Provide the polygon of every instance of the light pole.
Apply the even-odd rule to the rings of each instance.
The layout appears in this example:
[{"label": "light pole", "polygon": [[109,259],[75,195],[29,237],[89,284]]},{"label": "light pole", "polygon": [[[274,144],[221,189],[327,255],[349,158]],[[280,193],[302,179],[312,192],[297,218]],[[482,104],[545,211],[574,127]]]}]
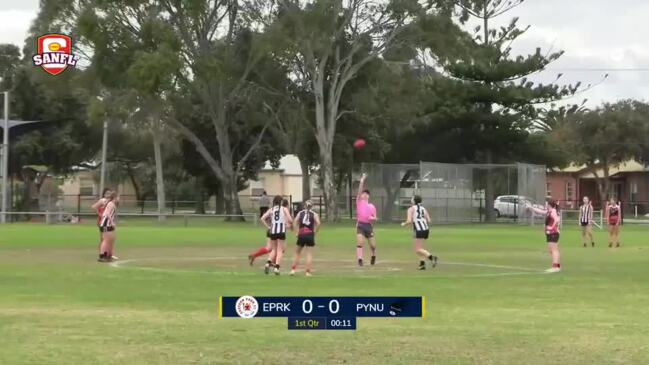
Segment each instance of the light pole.
[{"label": "light pole", "polygon": [[4,91],[4,116],[3,135],[3,139],[2,174],[2,210],[1,223],[6,223],[7,201],[7,191],[8,177],[7,179],[8,171],[9,139],[9,133],[10,129],[9,122],[9,91]]},{"label": "light pole", "polygon": [[[99,194],[103,194],[103,190],[105,186],[106,165],[107,153],[108,126],[108,121],[106,118],[103,123],[103,128],[102,151],[101,159],[100,176],[100,185]],[[100,198],[104,198],[101,195]]]}]

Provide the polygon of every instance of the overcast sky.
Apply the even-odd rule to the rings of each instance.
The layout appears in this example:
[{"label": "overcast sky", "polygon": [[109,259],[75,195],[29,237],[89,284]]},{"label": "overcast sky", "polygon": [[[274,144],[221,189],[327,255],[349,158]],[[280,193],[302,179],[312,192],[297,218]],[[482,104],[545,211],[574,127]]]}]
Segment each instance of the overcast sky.
[{"label": "overcast sky", "polygon": [[[574,102],[587,98],[589,105],[626,98],[649,99],[649,47],[647,43],[649,32],[646,19],[649,12],[649,0],[527,0],[523,5],[500,17],[503,22],[514,16],[520,17],[519,26],[531,25],[531,29],[514,45],[514,50],[519,53],[533,52],[535,48],[565,50],[565,55],[553,64],[536,79],[552,81],[559,72],[564,73],[563,82],[599,83],[608,72],[609,77],[601,84],[575,97]],[[27,31],[38,10],[38,0],[0,0],[0,43],[14,43],[22,48]]]}]

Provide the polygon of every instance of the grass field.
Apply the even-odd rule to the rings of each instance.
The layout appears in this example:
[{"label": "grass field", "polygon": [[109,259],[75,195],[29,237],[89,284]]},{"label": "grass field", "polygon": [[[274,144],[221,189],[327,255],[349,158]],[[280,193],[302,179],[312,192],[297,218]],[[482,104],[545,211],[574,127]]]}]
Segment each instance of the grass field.
[{"label": "grass field", "polygon": [[[417,260],[412,253],[409,230],[392,227],[378,227],[379,261],[376,267],[354,268],[353,232],[349,226],[326,227],[318,241],[315,277],[264,276],[260,266],[249,268],[245,254],[262,244],[263,232],[249,224],[196,227],[162,227],[128,224],[120,228],[117,253],[122,259],[118,266],[95,262],[97,229],[90,226],[53,226],[22,224],[0,227],[0,364],[450,364],[649,364],[649,263],[648,226],[624,226],[622,236],[623,248],[607,249],[604,231],[597,231],[598,247],[585,249],[579,244],[577,227],[565,227],[561,241],[563,273],[548,275],[541,272],[550,265],[540,227],[498,226],[467,226],[435,227],[428,245],[442,260],[437,270],[416,271]],[[358,319],[358,331],[286,331],[286,319],[217,319],[217,296],[239,294],[289,296],[374,296],[407,295],[428,297],[426,319]]]}]

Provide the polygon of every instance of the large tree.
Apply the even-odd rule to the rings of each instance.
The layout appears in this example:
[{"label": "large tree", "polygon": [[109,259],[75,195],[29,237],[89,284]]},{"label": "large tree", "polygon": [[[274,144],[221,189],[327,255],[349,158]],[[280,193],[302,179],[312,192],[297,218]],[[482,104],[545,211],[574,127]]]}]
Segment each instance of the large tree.
[{"label": "large tree", "polygon": [[284,40],[284,46],[294,71],[291,75],[303,85],[307,86],[314,99],[315,138],[319,147],[320,171],[327,210],[327,220],[337,220],[337,192],[333,157],[334,153],[338,124],[350,110],[341,109],[341,100],[348,83],[371,61],[383,54],[395,41],[413,15],[422,10],[419,3],[414,0],[377,2],[372,0],[320,0],[308,1],[284,0],[278,2],[280,6],[278,21],[273,25],[273,31],[279,34],[275,39]]},{"label": "large tree", "polygon": [[[271,121],[260,122],[258,118],[251,120],[240,117],[250,98],[256,91],[253,80],[256,67],[265,59],[265,42],[251,29],[245,1],[219,0],[180,1],[174,0],[120,0],[114,1],[86,0],[46,1],[42,6],[40,18],[43,22],[75,33],[80,30],[79,43],[95,52],[93,59],[100,59],[96,52],[102,52],[105,60],[110,60],[109,65],[96,65],[126,72],[128,76],[145,82],[138,86],[153,87],[162,104],[164,121],[186,139],[192,143],[222,187],[226,212],[230,214],[242,214],[237,194],[238,181],[247,161],[256,152]],[[207,117],[199,119],[205,124],[199,129],[192,129],[180,116],[187,113],[176,110],[178,99],[198,97],[200,111]],[[165,80],[173,80],[172,88],[163,89],[155,88]],[[172,102],[165,97],[166,93],[175,94]],[[207,148],[208,143],[216,146],[216,150]]]},{"label": "large tree", "polygon": [[0,44],[0,85],[2,90],[6,90],[12,86],[12,78],[16,68],[20,65],[21,56],[20,49],[16,45],[10,44]]},{"label": "large tree", "polygon": [[[530,136],[530,130],[539,114],[538,105],[555,101],[574,94],[580,85],[564,85],[536,83],[528,79],[532,75],[543,70],[562,55],[563,51],[543,53],[539,48],[531,55],[513,55],[511,46],[529,27],[519,28],[517,18],[512,18],[506,26],[498,26],[494,20],[520,4],[524,0],[458,0],[456,8],[459,22],[467,27],[474,26],[473,36],[459,36],[455,51],[447,57],[442,57],[432,52],[423,53],[419,60],[421,64],[443,69],[444,73],[457,81],[450,93],[461,101],[445,115],[441,114],[433,128],[463,143],[462,151],[470,151],[469,155],[463,156],[468,160],[489,164],[506,162],[521,158],[519,146],[527,144]],[[485,191],[487,218],[493,219],[494,180],[487,175]],[[439,41],[437,33],[433,32],[427,37],[425,33],[421,40],[423,51],[432,48],[429,44],[437,45]],[[436,87],[436,83],[431,83],[431,87]]]},{"label": "large tree", "polygon": [[314,126],[312,110],[312,98],[308,91],[304,90],[297,86],[290,85],[275,95],[274,99],[264,102],[264,106],[276,122],[270,131],[282,153],[292,154],[297,156],[300,163],[302,174],[302,200],[305,201],[311,198],[311,175],[318,163],[317,143],[314,137]]},{"label": "large tree", "polygon": [[[237,193],[240,179],[249,159],[255,157],[272,121],[272,118],[245,117],[245,114],[264,113],[253,104],[263,91],[256,86],[254,79],[261,76],[256,72],[267,68],[260,65],[271,60],[266,54],[266,42],[262,35],[252,30],[247,17],[247,8],[239,1],[201,1],[185,2],[169,1],[160,1],[169,23],[182,41],[181,57],[183,61],[182,71],[179,75],[180,82],[201,100],[201,111],[205,116],[201,134],[189,127],[184,120],[172,113],[171,123],[187,140],[191,142],[219,181],[222,188],[226,213],[231,214],[242,214]],[[207,144],[215,144],[217,153],[210,152]]]},{"label": "large tree", "polygon": [[[86,122],[86,108],[88,104],[88,95],[78,84],[83,72],[72,69],[56,78],[52,78],[41,70],[33,67],[28,56],[23,59],[16,57],[16,46],[0,46],[0,58],[4,63],[0,72],[3,76],[2,89],[11,91],[11,113],[10,118],[15,119],[42,122],[12,128],[9,173],[23,181],[24,187],[21,201],[22,209],[29,210],[32,199],[33,186],[38,191],[44,180],[50,173],[63,174],[69,173],[76,167],[94,156],[94,148],[99,140],[99,134],[92,130]],[[25,168],[27,166],[39,166],[39,169]]]},{"label": "large tree", "polygon": [[594,175],[601,201],[605,201],[611,193],[610,169],[635,157],[646,162],[644,157],[648,140],[647,136],[649,131],[649,109],[647,105],[637,101],[625,100],[615,103],[606,103],[601,106],[591,110],[584,110],[569,116],[553,133],[558,145],[564,145],[569,153],[574,164],[583,165]]},{"label": "large tree", "polygon": [[[203,137],[212,135],[213,126],[209,118],[205,113],[202,104],[202,98],[188,90],[184,96],[178,96],[174,101],[174,108],[175,118],[182,120],[184,125],[196,135],[201,137],[201,144],[205,151],[201,152],[196,148],[196,144],[187,139],[183,144],[182,152],[184,159],[183,166],[191,176],[196,178],[198,196],[201,200],[208,196],[216,195],[216,214],[222,214],[227,212],[225,191],[221,181],[216,176],[204,156],[205,152],[219,157],[219,145],[216,139]],[[239,105],[231,116],[233,124],[240,127],[230,129],[230,141],[236,141],[235,148],[232,153],[233,159],[243,162],[238,167],[236,191],[244,189],[248,180],[256,180],[258,172],[268,160],[276,164],[284,150],[271,133],[264,133],[260,140],[257,135],[249,135],[249,130],[244,126],[256,125],[261,126],[275,119],[270,116],[265,106],[265,99],[253,93],[249,101],[243,105]],[[196,210],[202,212],[202,202]],[[248,152],[247,158],[242,157]]]}]

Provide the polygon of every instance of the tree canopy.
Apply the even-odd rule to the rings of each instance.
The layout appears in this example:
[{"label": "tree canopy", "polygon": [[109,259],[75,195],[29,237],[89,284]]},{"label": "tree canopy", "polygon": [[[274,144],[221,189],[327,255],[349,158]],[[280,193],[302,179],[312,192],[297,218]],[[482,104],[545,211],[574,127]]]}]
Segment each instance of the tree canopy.
[{"label": "tree canopy", "polygon": [[[561,74],[551,83],[532,82],[533,75],[545,69],[563,55],[563,51],[544,51],[539,48],[529,54],[514,54],[511,46],[529,30],[514,16],[503,26],[494,25],[523,1],[485,0],[422,1],[412,0],[186,0],[43,0],[23,53],[32,53],[36,35],[54,31],[72,34],[83,60],[78,70],[70,70],[55,79],[32,67],[16,46],[0,45],[0,74],[3,86],[13,90],[14,114],[22,118],[52,121],[51,129],[27,130],[14,147],[27,151],[14,164],[45,164],[53,171],[65,173],[75,165],[95,159],[99,148],[100,123],[110,119],[113,146],[109,160],[127,170],[141,163],[153,164],[159,206],[164,206],[164,180],[192,179],[192,183],[208,194],[216,194],[224,212],[235,216],[242,212],[237,195],[249,179],[255,179],[266,160],[276,164],[284,153],[297,155],[304,173],[304,198],[309,197],[311,173],[322,188],[327,207],[327,219],[337,219],[338,195],[360,162],[409,163],[419,161],[498,163],[519,160],[558,166],[570,162],[601,163],[604,157],[577,146],[574,142],[556,143],[557,139],[582,133],[596,125],[621,125],[609,135],[639,131],[610,120],[623,120],[644,107],[630,101],[590,110],[560,101],[582,90],[581,84],[561,84]],[[646,161],[649,156],[643,140],[620,151],[604,148],[611,163],[630,156]],[[369,141],[365,150],[353,152],[351,145],[357,137]],[[161,166],[170,163],[173,171],[168,175]],[[154,176],[148,173],[138,177],[143,181]]]}]

